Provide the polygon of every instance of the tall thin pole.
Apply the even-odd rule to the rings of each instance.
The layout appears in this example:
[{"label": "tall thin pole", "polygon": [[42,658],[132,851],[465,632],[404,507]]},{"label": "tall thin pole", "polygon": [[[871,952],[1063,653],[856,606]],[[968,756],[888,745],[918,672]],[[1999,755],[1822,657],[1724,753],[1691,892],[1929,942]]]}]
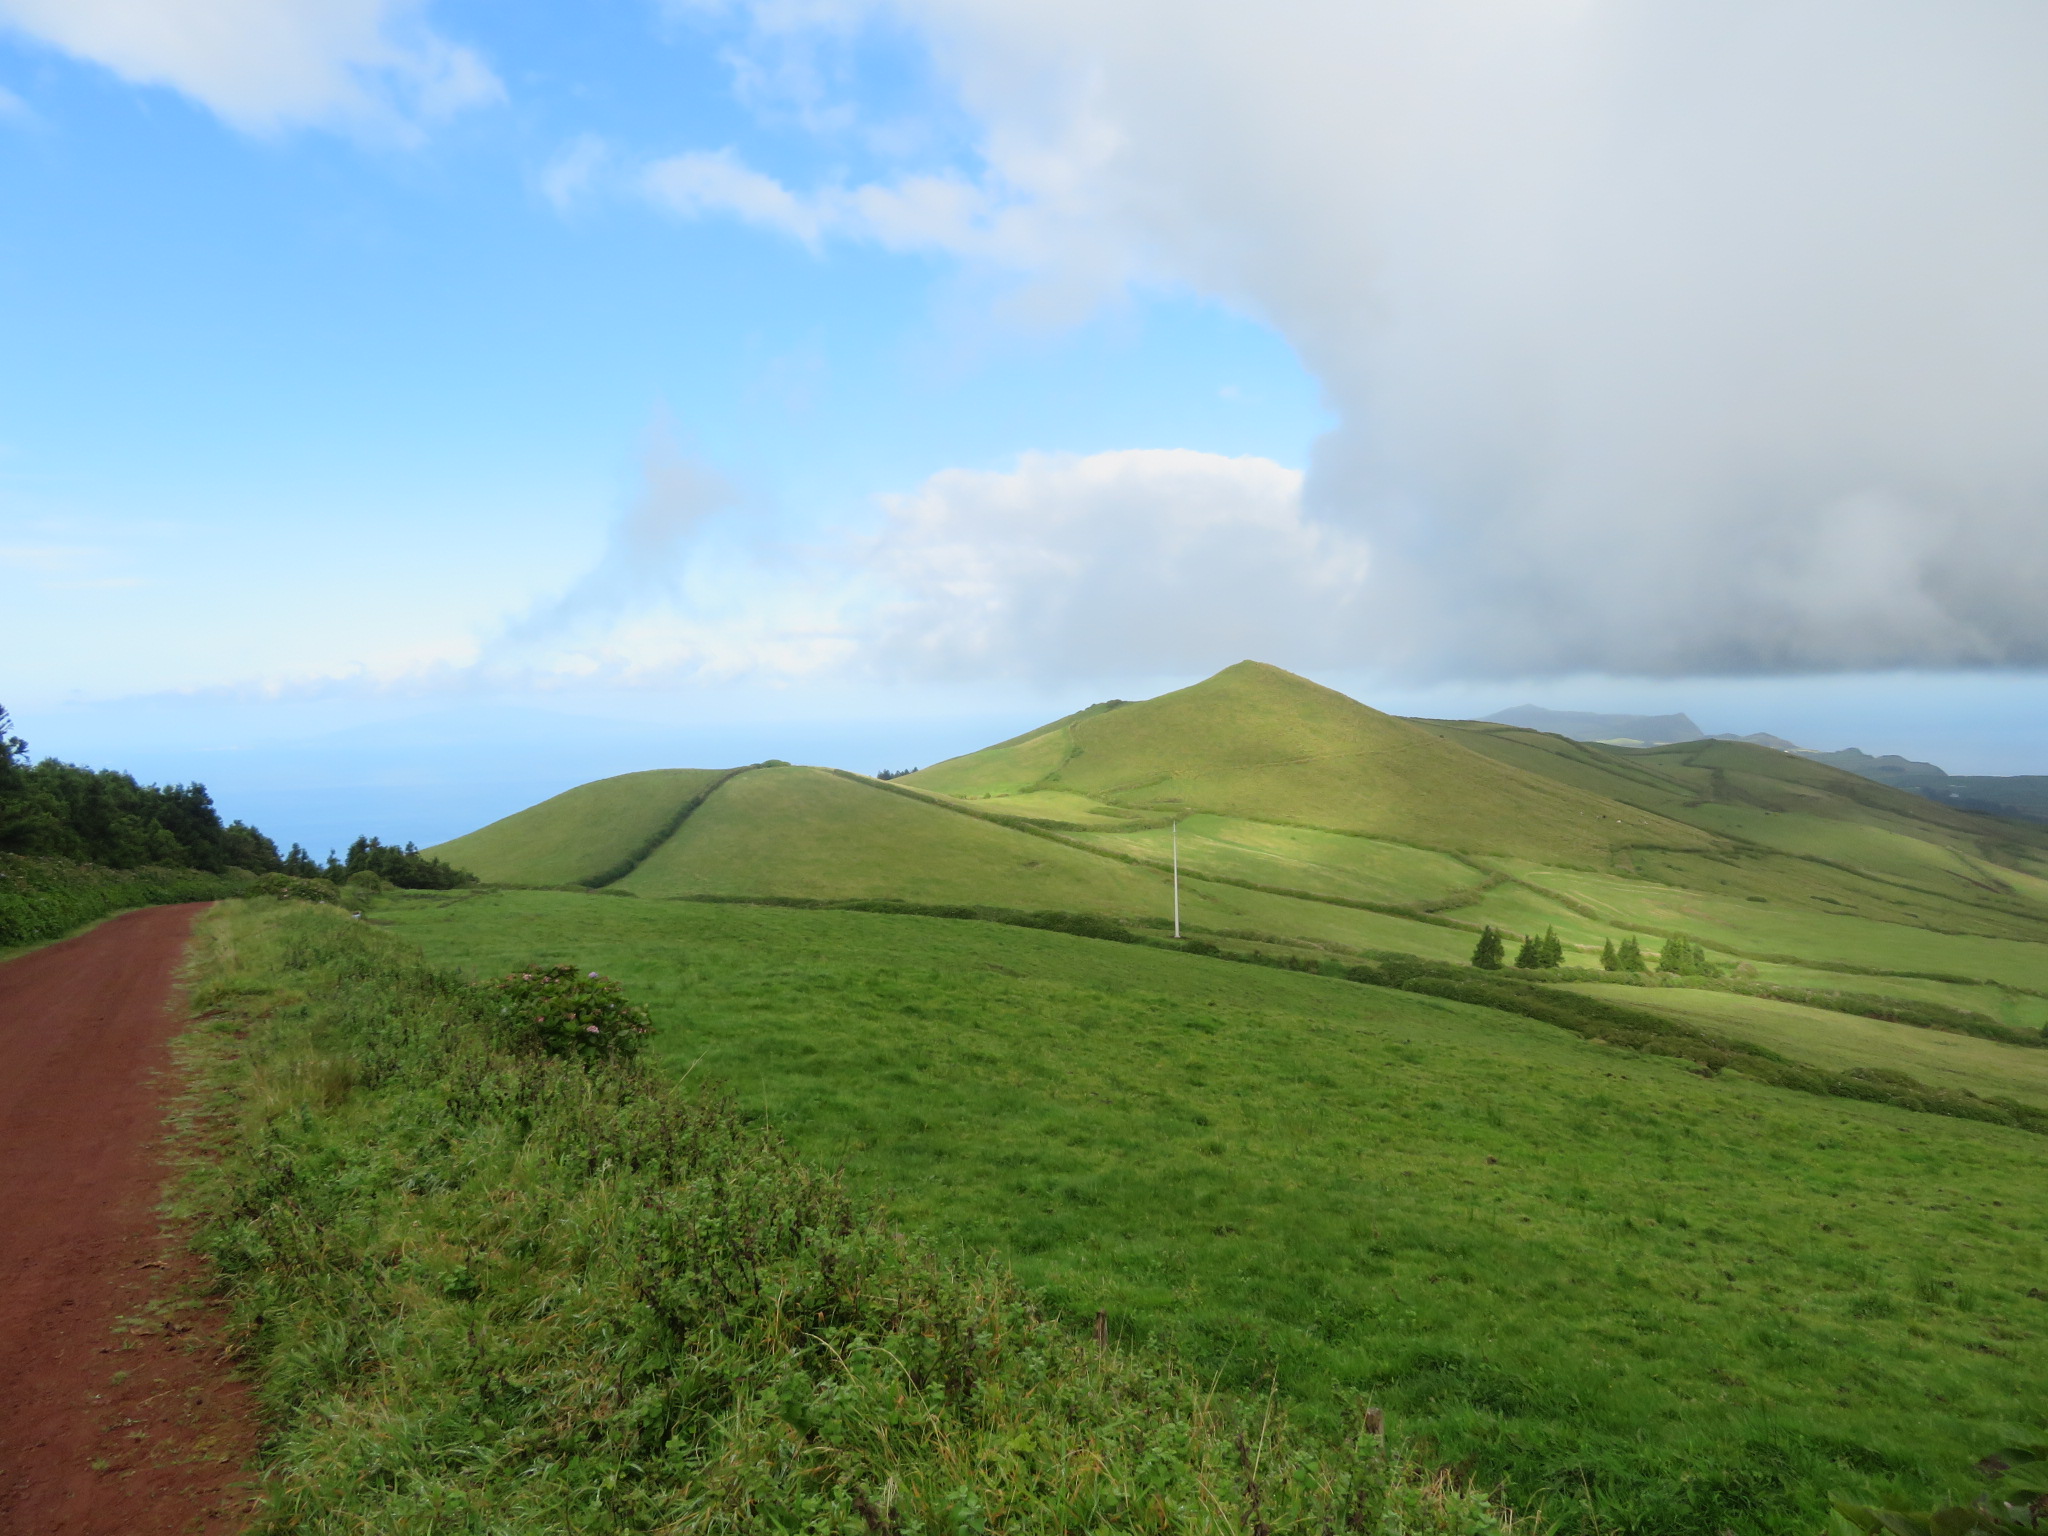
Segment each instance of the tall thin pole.
[{"label": "tall thin pole", "polygon": [[1174,936],[1177,941],[1181,938],[1179,869],[1178,860],[1178,818],[1173,821],[1173,906]]}]

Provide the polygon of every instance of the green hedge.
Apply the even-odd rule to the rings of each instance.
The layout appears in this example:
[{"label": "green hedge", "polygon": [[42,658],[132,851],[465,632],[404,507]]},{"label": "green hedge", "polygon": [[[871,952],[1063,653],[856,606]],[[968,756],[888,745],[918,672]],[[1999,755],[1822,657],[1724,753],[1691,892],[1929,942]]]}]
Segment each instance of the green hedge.
[{"label": "green hedge", "polygon": [[152,905],[215,900],[241,893],[247,878],[179,868],[150,867],[121,871],[54,858],[0,854],[0,950],[48,942],[118,911]]},{"label": "green hedge", "polygon": [[1360,1407],[1355,1438],[1332,1444],[1291,1431],[1271,1405],[1232,1406],[1166,1358],[1102,1347],[1049,1321],[995,1268],[940,1256],[852,1202],[835,1178],[806,1167],[720,1095],[626,1061],[577,1061],[495,1047],[484,991],[425,965],[411,947],[328,906],[236,902],[202,923],[192,1000],[210,1019],[187,1037],[203,1085],[187,1118],[191,1201],[270,1425],[260,1533],[660,1532],[926,1536],[1367,1531],[1382,1536],[1488,1536],[1508,1529],[1479,1496],[1388,1448],[1377,1415]]}]

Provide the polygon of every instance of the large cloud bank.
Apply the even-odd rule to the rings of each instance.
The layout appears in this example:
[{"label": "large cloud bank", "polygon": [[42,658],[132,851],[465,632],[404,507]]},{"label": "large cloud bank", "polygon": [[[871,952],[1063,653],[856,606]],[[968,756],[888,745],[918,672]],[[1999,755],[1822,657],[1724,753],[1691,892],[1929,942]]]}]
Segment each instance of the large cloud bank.
[{"label": "large cloud bank", "polygon": [[849,237],[1011,268],[1033,293],[1070,308],[1128,282],[1183,283],[1223,297],[1279,326],[1324,382],[1343,420],[1310,467],[1306,522],[1288,537],[1369,544],[1374,566],[1366,597],[1326,611],[1322,641],[1353,647],[1355,661],[1429,672],[1747,672],[2048,662],[2048,11],[2033,0],[1209,0],[761,0],[752,13],[763,52],[878,17],[913,27],[981,131],[969,157],[861,185],[787,188],[729,155],[692,150],[651,169],[646,191],[682,214],[743,217],[810,242]]}]

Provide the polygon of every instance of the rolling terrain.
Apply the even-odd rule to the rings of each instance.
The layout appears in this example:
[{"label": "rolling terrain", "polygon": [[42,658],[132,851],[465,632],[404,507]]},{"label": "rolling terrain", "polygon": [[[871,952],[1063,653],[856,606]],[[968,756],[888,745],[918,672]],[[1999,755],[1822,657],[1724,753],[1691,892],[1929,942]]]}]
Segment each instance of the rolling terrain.
[{"label": "rolling terrain", "polygon": [[[1361,1393],[1564,1532],[1715,1536],[1813,1529],[1827,1493],[1966,1496],[1969,1466],[1999,1444],[2037,1437],[2048,1311],[2037,1282],[2048,1082],[2048,829],[1970,814],[1754,743],[1700,740],[1643,748],[1582,743],[1497,723],[1400,720],[1272,667],[1247,662],[1158,700],[1104,703],[896,781],[781,763],[602,780],[430,851],[514,890],[390,898],[371,913],[476,976],[550,959],[605,969],[653,1005],[666,1059],[725,1083],[793,1143],[940,1240],[997,1255],[1079,1327],[1103,1309],[1121,1338],[1162,1340],[1236,1393],[1270,1390],[1334,1425]],[[1463,965],[1485,926],[1562,940],[1564,966],[1525,972],[1524,994],[1621,1006],[1709,1046],[1706,1068],[1442,993],[1395,990],[1401,957]],[[1783,1087],[1711,1065],[1713,1043],[1857,1082],[2026,1107],[1998,1124]],[[1710,974],[1626,975],[1598,968],[1603,945],[1634,935],[1652,957],[1672,932],[1702,945]],[[1083,914],[1140,945],[918,914]],[[1183,932],[1222,953],[1321,971],[1311,976],[1169,952],[1176,856]]]},{"label": "rolling terrain", "polygon": [[443,964],[479,977],[564,960],[618,978],[655,1013],[655,1049],[676,1073],[723,1084],[812,1163],[835,1167],[904,1225],[967,1253],[993,1253],[1084,1335],[1100,1309],[1120,1344],[1167,1343],[1204,1377],[1247,1399],[1275,1390],[1306,1420],[1341,1427],[1363,1399],[1565,1533],[1774,1536],[1820,1529],[1827,1491],[1917,1499],[1970,1493],[1972,1464],[1990,1447],[2037,1438],[2048,1333],[2037,1262],[2048,1227],[2048,1137],[1870,1104],[1798,1094],[1597,1043],[1482,1007],[1136,945],[927,917],[510,892],[390,897],[369,914]]},{"label": "rolling terrain", "polygon": [[1156,700],[1099,704],[1012,739],[888,783],[841,771],[774,764],[727,770],[661,770],[590,783],[429,852],[498,884],[600,888],[634,896],[886,900],[1088,912],[1151,928],[1170,921],[1176,843],[1184,931],[1226,943],[1284,943],[1318,953],[1405,953],[1438,960],[1465,959],[1480,928],[1560,935],[1569,967],[1595,964],[1604,943],[1633,933],[1652,951],[1673,930],[1699,941],[1714,963],[1762,981],[1810,987],[1846,973],[1876,978],[1858,989],[1915,996],[2037,1031],[2048,1018],[2048,828],[1971,814],[1811,761],[1740,741],[1699,740],[1643,749],[1591,744],[1493,722],[1410,721],[1387,715],[1280,669],[1248,662]]}]

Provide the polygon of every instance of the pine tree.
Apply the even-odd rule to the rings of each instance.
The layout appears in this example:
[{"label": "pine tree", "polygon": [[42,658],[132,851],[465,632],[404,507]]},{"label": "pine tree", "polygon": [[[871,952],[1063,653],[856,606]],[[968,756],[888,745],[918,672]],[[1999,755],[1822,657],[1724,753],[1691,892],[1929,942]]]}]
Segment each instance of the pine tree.
[{"label": "pine tree", "polygon": [[1614,941],[1610,937],[1605,941],[1601,957],[1601,962],[1602,969],[1611,972],[1621,969]]},{"label": "pine tree", "polygon": [[1504,955],[1504,946],[1500,934],[1489,924],[1483,931],[1475,947],[1471,963],[1474,967],[1484,969],[1502,969]]},{"label": "pine tree", "polygon": [[1630,973],[1640,973],[1646,971],[1646,965],[1638,939],[1632,934],[1625,937],[1617,952],[1618,970]]},{"label": "pine tree", "polygon": [[1514,963],[1517,968],[1528,969],[1542,968],[1543,960],[1540,943],[1541,942],[1531,935],[1524,938]]},{"label": "pine tree", "polygon": [[1656,971],[1661,974],[1684,974],[1689,955],[1688,941],[1681,934],[1668,935],[1658,959]]},{"label": "pine tree", "polygon": [[1554,926],[1549,926],[1538,947],[1541,965],[1546,968],[1558,968],[1564,965],[1564,948],[1562,942],[1555,933]]}]

